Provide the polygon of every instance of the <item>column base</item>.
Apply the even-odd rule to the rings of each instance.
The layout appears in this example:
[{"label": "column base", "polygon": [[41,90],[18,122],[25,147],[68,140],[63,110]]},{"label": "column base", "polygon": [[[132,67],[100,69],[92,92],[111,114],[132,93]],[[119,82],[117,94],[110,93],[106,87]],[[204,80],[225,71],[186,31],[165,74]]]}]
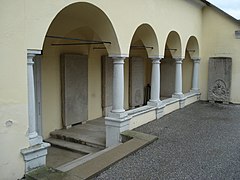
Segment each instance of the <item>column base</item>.
[{"label": "column base", "polygon": [[103,110],[103,115],[104,117],[109,116],[110,111],[111,113],[112,107],[113,106],[106,106],[108,107],[104,107]]},{"label": "column base", "polygon": [[147,102],[147,105],[155,107],[160,107],[162,105],[162,101],[158,100],[159,101],[156,101],[151,100]]},{"label": "column base", "polygon": [[200,94],[200,89],[191,89],[190,92],[193,93]]},{"label": "column base", "polygon": [[112,112],[112,111],[108,113],[108,117],[120,119],[124,118],[128,116],[128,113],[124,111],[125,112]]},{"label": "column base", "polygon": [[164,116],[164,111],[165,105],[162,105],[157,108],[156,109],[156,118],[159,119]]},{"label": "column base", "polygon": [[106,147],[108,147],[116,145],[122,142],[121,136],[120,133],[124,131],[129,130],[129,122],[132,117],[130,116],[126,116],[122,118],[109,117],[105,117],[106,133]]},{"label": "column base", "polygon": [[187,99],[184,98],[180,99],[179,104],[180,109],[181,108],[184,108],[185,106],[185,100]]},{"label": "column base", "polygon": [[30,138],[29,140],[30,146],[34,146],[42,143],[43,141],[43,140],[41,136],[37,136],[33,138]]},{"label": "column base", "polygon": [[172,95],[172,98],[178,98],[179,99],[184,98],[184,94],[182,93],[176,93]]},{"label": "column base", "polygon": [[46,162],[47,148],[51,146],[49,145],[51,144],[42,142],[42,143],[32,146],[29,147],[21,150],[21,154],[23,155],[25,163],[25,172],[28,172],[34,169],[39,167],[47,165],[46,164]]}]

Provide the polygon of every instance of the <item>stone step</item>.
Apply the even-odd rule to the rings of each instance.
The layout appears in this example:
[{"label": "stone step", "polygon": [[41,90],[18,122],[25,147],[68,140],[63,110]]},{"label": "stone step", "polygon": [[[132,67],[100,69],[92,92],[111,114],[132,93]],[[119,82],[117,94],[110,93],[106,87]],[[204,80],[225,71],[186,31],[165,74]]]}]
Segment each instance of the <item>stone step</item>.
[{"label": "stone step", "polygon": [[89,154],[98,152],[102,150],[102,149],[94,147],[92,147],[84,145],[77,143],[67,141],[59,139],[53,138],[49,137],[51,138],[46,139],[45,141],[51,144],[51,145],[60,147],[66,149],[73,151]]},{"label": "stone step", "polygon": [[105,128],[93,125],[89,125],[85,124],[87,125],[80,125],[74,126],[68,129],[66,129],[56,130],[50,133],[51,137],[68,141],[85,145],[98,148],[100,149],[104,149],[105,147]]}]

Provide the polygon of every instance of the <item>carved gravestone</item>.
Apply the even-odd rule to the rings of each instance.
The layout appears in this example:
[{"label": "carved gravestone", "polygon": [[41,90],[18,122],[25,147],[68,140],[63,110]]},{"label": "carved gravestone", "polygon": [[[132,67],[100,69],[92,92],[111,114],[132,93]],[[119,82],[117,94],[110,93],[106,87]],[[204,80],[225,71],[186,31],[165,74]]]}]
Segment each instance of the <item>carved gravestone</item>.
[{"label": "carved gravestone", "polygon": [[169,59],[164,58],[166,59],[161,60],[161,67],[160,86],[160,97],[164,99],[167,98],[172,97],[172,96],[175,91],[175,78],[176,64],[176,60],[167,58]]},{"label": "carved gravestone", "polygon": [[113,89],[113,62],[112,58],[110,58],[106,56],[102,56],[102,100],[103,116],[108,116],[109,113],[112,109]]},{"label": "carved gravestone", "polygon": [[142,106],[144,102],[144,65],[144,61],[142,58],[138,57],[132,57],[130,60],[130,99],[129,103],[130,107]]},{"label": "carved gravestone", "polygon": [[208,100],[211,101],[218,101],[226,103],[229,103],[230,101],[231,82],[232,68],[232,59],[227,57],[213,57],[209,59],[208,86]]},{"label": "carved gravestone", "polygon": [[88,117],[88,57],[84,55],[74,54],[64,54],[62,55],[61,56],[61,75],[62,97],[62,114],[64,126],[66,127],[85,121],[87,121]]}]

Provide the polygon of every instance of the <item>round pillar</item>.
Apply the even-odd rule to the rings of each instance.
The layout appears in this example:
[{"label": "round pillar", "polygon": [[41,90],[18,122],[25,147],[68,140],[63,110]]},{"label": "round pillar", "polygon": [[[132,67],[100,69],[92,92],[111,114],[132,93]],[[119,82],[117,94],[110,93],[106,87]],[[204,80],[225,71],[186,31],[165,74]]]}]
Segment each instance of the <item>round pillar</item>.
[{"label": "round pillar", "polygon": [[199,92],[199,71],[200,59],[193,59],[194,66],[193,67],[193,74],[192,87],[192,91],[197,92]]},{"label": "round pillar", "polygon": [[124,61],[125,57],[112,57],[113,59],[113,97],[112,112],[115,113],[121,113],[125,111],[124,108]]}]

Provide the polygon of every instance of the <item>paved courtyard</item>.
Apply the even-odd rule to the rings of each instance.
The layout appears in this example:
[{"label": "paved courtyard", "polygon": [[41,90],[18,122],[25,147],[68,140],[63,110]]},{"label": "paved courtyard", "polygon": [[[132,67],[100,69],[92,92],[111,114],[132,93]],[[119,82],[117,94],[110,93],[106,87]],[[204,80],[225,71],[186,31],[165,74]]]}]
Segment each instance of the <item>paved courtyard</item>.
[{"label": "paved courtyard", "polygon": [[163,179],[214,179],[218,180],[225,179],[240,179],[240,105],[234,105],[212,104],[205,102],[198,102],[183,109],[174,112],[158,120],[138,128],[135,130],[142,132],[158,136],[160,138],[153,143],[122,160],[100,174],[96,179]]}]

